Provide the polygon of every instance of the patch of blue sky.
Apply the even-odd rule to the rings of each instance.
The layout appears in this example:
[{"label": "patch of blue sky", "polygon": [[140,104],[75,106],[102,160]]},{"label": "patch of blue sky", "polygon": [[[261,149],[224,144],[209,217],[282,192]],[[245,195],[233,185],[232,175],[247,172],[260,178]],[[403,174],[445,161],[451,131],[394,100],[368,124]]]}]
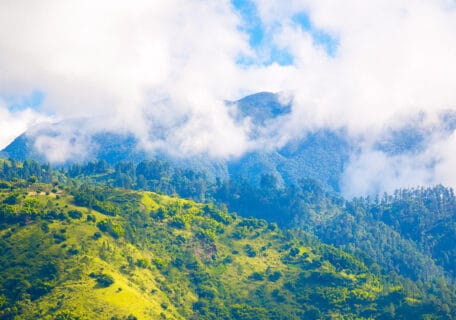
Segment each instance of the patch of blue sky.
[{"label": "patch of blue sky", "polygon": [[258,47],[262,44],[264,36],[264,27],[258,13],[256,5],[252,1],[248,0],[232,0],[231,3],[241,16],[243,24],[239,29],[249,35],[249,42],[250,46],[254,48]]},{"label": "patch of blue sky", "polygon": [[293,56],[285,49],[279,48],[273,45],[270,51],[270,57],[269,61],[265,62],[268,64],[277,63],[282,66],[293,65],[294,61]]},{"label": "patch of blue sky", "polygon": [[36,90],[28,95],[22,96],[15,96],[5,97],[4,99],[7,105],[9,110],[13,112],[18,111],[24,110],[28,108],[35,110],[39,109],[44,99],[44,92]]},{"label": "patch of blue sky", "polygon": [[[241,16],[243,23],[240,27],[240,30],[248,35],[249,39],[249,44],[255,53],[255,57],[242,55],[238,57],[237,62],[240,66],[263,65],[270,65],[274,63],[285,66],[293,64],[294,60],[292,54],[285,48],[281,48],[274,44],[272,40],[274,33],[281,26],[279,25],[266,27],[261,21],[256,4],[251,0],[230,0],[233,6]],[[329,56],[334,57],[336,53],[338,45],[338,40],[330,34],[318,28],[313,25],[307,13],[303,12],[293,16],[292,22],[296,25],[300,27],[311,35],[315,46],[319,46],[323,47]]]},{"label": "patch of blue sky", "polygon": [[231,3],[241,16],[243,23],[240,30],[249,36],[249,44],[256,54],[256,57],[246,56],[242,55],[238,57],[237,63],[242,66],[259,65],[270,65],[274,63],[277,63],[281,65],[293,65],[293,56],[285,49],[280,48],[274,45],[271,40],[275,27],[268,31],[260,19],[256,5],[252,0],[232,0]]},{"label": "patch of blue sky", "polygon": [[325,31],[314,26],[309,16],[306,12],[301,12],[293,16],[292,21],[297,25],[301,27],[302,29],[310,34],[313,40],[314,45],[323,47],[329,56],[334,57],[337,51],[339,43],[338,39],[329,33]]},{"label": "patch of blue sky", "polygon": [[[246,67],[259,64],[268,66],[274,63],[284,66],[293,65],[294,59],[292,55],[285,49],[279,48],[275,46],[271,46],[268,50],[266,54],[262,54],[258,52],[256,57],[241,55],[237,57],[236,64]],[[258,56],[262,55],[262,58],[258,57]]]}]

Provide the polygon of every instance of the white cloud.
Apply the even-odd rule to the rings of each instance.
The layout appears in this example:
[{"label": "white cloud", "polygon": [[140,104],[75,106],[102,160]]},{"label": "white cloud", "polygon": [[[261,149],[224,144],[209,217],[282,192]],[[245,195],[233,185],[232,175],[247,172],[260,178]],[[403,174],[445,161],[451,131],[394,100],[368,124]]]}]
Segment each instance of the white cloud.
[{"label": "white cloud", "polygon": [[377,150],[364,150],[361,154],[354,156],[345,170],[342,182],[342,188],[344,195],[348,198],[361,195],[371,195],[380,194],[383,192],[392,192],[396,189],[401,188],[409,188],[421,185],[429,185],[435,183],[430,167],[433,159],[426,155],[417,156],[403,155],[399,155],[389,156],[382,152]]},{"label": "white cloud", "polygon": [[[229,1],[179,0],[159,1],[134,0],[127,2],[118,0],[82,1],[48,0],[33,2],[22,0],[5,0],[0,3],[0,96],[26,95],[37,89],[46,95],[40,110],[60,118],[87,116],[109,117],[112,121],[103,120],[98,123],[99,128],[130,130],[137,134],[147,151],[165,146],[177,154],[205,153],[213,157],[230,157],[238,155],[256,146],[248,137],[249,125],[233,123],[222,101],[258,91],[285,91],[294,93],[293,113],[286,121],[270,129],[281,134],[272,140],[281,146],[286,140],[318,127],[346,127],[353,136],[372,137],[364,141],[373,141],[389,122],[401,116],[423,111],[432,115],[442,110],[456,108],[456,91],[453,86],[456,75],[456,11],[454,2],[447,0],[374,0],[367,2],[348,0],[341,2],[322,0],[255,1],[266,30],[274,30],[271,45],[287,49],[295,59],[292,66],[239,66],[236,62],[240,54],[255,58],[255,54],[239,27],[242,22]],[[395,159],[372,151],[370,145],[362,148],[367,152],[354,158],[346,173],[361,174],[369,161],[380,164],[371,171],[381,173],[390,168],[404,172],[388,180],[397,185],[406,180],[416,184],[446,179],[444,172],[451,167],[454,143],[445,140],[444,147],[435,149],[441,159],[434,172],[415,166],[413,159]],[[0,111],[0,143],[6,143],[30,125],[37,114],[30,110],[11,114],[4,106]],[[316,35],[300,28],[293,20],[294,14],[306,11],[314,28],[339,40],[335,56],[329,56],[315,40]],[[41,145],[58,159],[64,149],[71,155],[71,145],[60,145],[53,140]],[[55,145],[61,150],[55,154],[44,147]],[[370,184],[362,187],[367,190],[378,182],[369,178]],[[381,182],[382,188],[389,188],[389,183]]]},{"label": "white cloud", "polygon": [[[456,23],[456,11],[453,1],[375,1],[363,2],[351,0],[341,2],[327,1],[297,1],[291,0],[286,3],[266,0],[257,0],[262,17],[269,25],[280,24],[281,28],[275,36],[276,45],[289,49],[295,59],[294,70],[288,74],[288,89],[295,92],[293,116],[284,128],[293,134],[303,130],[319,127],[345,127],[353,137],[363,137],[360,153],[354,154],[344,173],[343,189],[348,196],[373,193],[396,188],[443,183],[456,186],[453,170],[456,148],[453,140],[439,135],[439,131],[431,132],[433,141],[422,153],[393,156],[377,150],[372,146],[387,127],[420,112],[426,113],[428,121],[443,111],[456,109],[456,91],[453,86],[456,75]],[[327,56],[322,46],[317,46],[312,34],[293,23],[293,16],[302,11],[307,12],[314,28],[327,33],[339,41],[334,57]]]},{"label": "white cloud", "polygon": [[[249,53],[247,37],[237,29],[240,21],[228,1],[215,2],[201,1],[168,1],[159,3],[141,0],[126,2],[107,1],[45,1],[35,4],[25,1],[5,1],[0,4],[0,68],[4,71],[0,77],[0,95],[25,94],[37,89],[46,92],[42,110],[67,118],[86,116],[114,115],[119,121],[118,125],[133,131],[146,141],[151,130],[149,121],[166,125],[161,119],[173,124],[190,115],[191,122],[185,124],[182,131],[172,135],[184,150],[194,150],[224,156],[236,154],[243,151],[243,129],[235,126],[228,117],[222,100],[227,97],[239,95],[242,69],[236,64],[237,55]],[[229,136],[237,137],[233,143],[227,143],[222,150],[213,150],[214,142]],[[166,103],[156,104],[156,98]],[[101,126],[110,125],[103,121]]]},{"label": "white cloud", "polygon": [[29,108],[19,111],[12,112],[8,110],[4,102],[0,100],[0,150],[7,146],[10,143],[18,136],[24,132],[29,128],[39,123],[46,122],[50,122],[52,119],[49,117],[43,116]]},{"label": "white cloud", "polygon": [[[354,131],[365,131],[373,127],[379,128],[392,118],[398,114],[422,111],[435,112],[443,109],[456,108],[456,92],[453,88],[453,80],[456,76],[456,44],[453,40],[456,36],[456,10],[451,10],[441,1],[371,1],[365,3],[358,1],[290,1],[289,6],[282,2],[266,1],[258,0],[264,19],[271,24],[280,23],[282,28],[275,38],[278,44],[289,49],[295,58],[295,72],[290,74],[288,90],[294,89],[296,93],[296,111],[308,114],[310,119],[318,125],[330,125],[347,126]],[[300,10],[307,10],[315,27],[337,38],[339,44],[334,58],[328,57],[321,46],[315,45],[309,33],[291,22],[292,18]]]},{"label": "white cloud", "polygon": [[354,155],[345,170],[342,181],[342,188],[344,195],[348,198],[361,195],[373,195],[385,192],[392,192],[399,188],[411,188],[417,186],[443,184],[449,186],[456,186],[456,171],[455,167],[456,159],[455,155],[456,145],[456,133],[447,134],[437,131],[428,137],[427,148],[420,152],[414,152],[399,154],[388,154],[382,151],[373,149],[369,145]]}]

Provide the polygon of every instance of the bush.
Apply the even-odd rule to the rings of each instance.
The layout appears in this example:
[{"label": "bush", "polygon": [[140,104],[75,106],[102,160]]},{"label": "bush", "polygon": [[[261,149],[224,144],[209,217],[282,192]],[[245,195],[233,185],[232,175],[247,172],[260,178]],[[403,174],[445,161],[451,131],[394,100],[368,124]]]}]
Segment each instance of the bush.
[{"label": "bush", "polygon": [[97,285],[98,287],[105,288],[111,286],[114,282],[114,278],[111,276],[107,274],[102,274],[104,273],[97,274],[91,273],[89,276],[96,279]]},{"label": "bush", "polygon": [[68,254],[71,255],[76,255],[80,252],[79,251],[74,245],[68,250]]},{"label": "bush", "polygon": [[148,260],[144,259],[140,259],[136,261],[136,265],[141,268],[146,268],[150,267],[150,264]]},{"label": "bush", "polygon": [[12,194],[5,199],[3,201],[4,204],[13,205],[18,204],[19,202],[19,195],[17,194]]},{"label": "bush", "polygon": [[155,258],[152,260],[153,264],[157,267],[157,269],[161,270],[165,269],[167,265],[166,261],[162,260],[164,259],[159,258]]},{"label": "bush", "polygon": [[259,272],[256,272],[252,273],[249,277],[249,279],[256,281],[260,281],[264,280],[264,274]]},{"label": "bush", "polygon": [[68,210],[68,215],[73,219],[81,219],[83,215],[81,211],[77,210],[70,210],[69,212]]},{"label": "bush", "polygon": [[233,258],[231,256],[226,256],[223,260],[223,262],[224,264],[228,264],[232,262],[233,262]]},{"label": "bush", "polygon": [[47,223],[43,223],[41,226],[41,230],[45,233],[48,233],[50,229],[48,224]]},{"label": "bush", "polygon": [[27,289],[27,293],[30,294],[31,300],[35,300],[51,291],[54,287],[48,283],[37,280],[36,282],[32,283],[31,287]]},{"label": "bush", "polygon": [[170,226],[179,229],[185,229],[186,225],[185,220],[181,217],[173,217],[171,221],[167,224]]},{"label": "bush", "polygon": [[267,310],[263,308],[255,307],[250,306],[246,304],[236,304],[231,307],[231,311],[232,317],[236,319],[255,320],[264,320],[268,319],[267,314]]},{"label": "bush", "polygon": [[255,257],[257,254],[256,250],[249,244],[247,244],[244,246],[244,250],[248,257]]},{"label": "bush", "polygon": [[7,189],[11,187],[11,184],[9,182],[2,180],[0,180],[0,189]]},{"label": "bush", "polygon": [[59,313],[55,316],[54,320],[77,320],[81,319],[81,317],[70,312],[64,311]]},{"label": "bush", "polygon": [[53,233],[52,236],[53,237],[56,244],[59,244],[67,240],[66,236],[61,234],[55,233]]},{"label": "bush", "polygon": [[97,223],[97,226],[101,231],[109,233],[113,238],[117,239],[123,236],[125,232],[125,231],[121,225],[113,223],[111,220],[104,220],[106,221],[101,221]]},{"label": "bush", "polygon": [[274,282],[280,279],[282,275],[280,271],[276,271],[272,273],[273,274],[268,275],[268,279],[273,282]]}]

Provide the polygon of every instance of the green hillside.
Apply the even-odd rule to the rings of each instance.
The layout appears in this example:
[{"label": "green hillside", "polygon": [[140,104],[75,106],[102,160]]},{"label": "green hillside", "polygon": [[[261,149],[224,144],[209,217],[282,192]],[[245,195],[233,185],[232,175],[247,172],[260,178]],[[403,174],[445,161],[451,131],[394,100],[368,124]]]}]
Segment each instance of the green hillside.
[{"label": "green hillside", "polygon": [[451,318],[449,307],[444,300],[439,304],[433,302],[421,291],[410,292],[399,279],[386,281],[383,277],[368,270],[365,265],[352,256],[330,246],[324,245],[304,234],[280,231],[277,226],[258,219],[241,218],[208,205],[149,192],[138,192],[109,188],[94,187],[87,185],[75,186],[70,179],[65,185],[55,180],[52,184],[44,184],[29,180],[14,179],[0,182],[0,266],[0,319],[310,319],[399,318],[408,319],[413,316],[439,319]]}]

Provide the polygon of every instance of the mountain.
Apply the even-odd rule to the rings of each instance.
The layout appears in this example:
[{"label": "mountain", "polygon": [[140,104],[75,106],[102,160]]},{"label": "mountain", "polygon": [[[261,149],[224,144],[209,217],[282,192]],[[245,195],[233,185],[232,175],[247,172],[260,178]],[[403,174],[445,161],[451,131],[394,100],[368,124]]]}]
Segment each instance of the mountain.
[{"label": "mountain", "polygon": [[279,184],[284,185],[298,184],[300,180],[309,178],[317,180],[327,189],[339,192],[341,190],[339,185],[345,164],[348,160],[349,155],[351,151],[349,143],[342,133],[326,130],[321,130],[317,132],[308,134],[305,139],[292,141],[280,149],[267,152],[261,151],[248,153],[239,159],[228,163],[228,170],[233,178],[246,179],[254,184],[258,184],[263,174],[271,174],[277,178]]},{"label": "mountain", "polygon": [[[456,201],[451,189],[440,186],[429,188],[409,189],[399,190],[392,195],[385,194],[381,197],[368,198],[359,198],[347,201],[336,194],[324,190],[317,181],[309,179],[288,187],[280,186],[272,174],[263,174],[258,185],[249,184],[246,180],[233,179],[214,183],[207,180],[202,173],[174,168],[168,163],[156,160],[141,162],[136,166],[127,163],[118,164],[111,168],[102,162],[89,163],[85,165],[74,165],[69,168],[68,175],[78,180],[103,185],[154,191],[171,195],[176,194],[189,199],[216,203],[247,218],[252,216],[274,222],[285,228],[299,228],[313,234],[326,243],[337,246],[356,255],[372,268],[376,265],[389,272],[395,272],[410,279],[426,281],[443,277],[455,279],[454,261],[456,261],[455,242]],[[12,172],[25,179],[34,176],[46,179],[46,170],[25,162],[22,168],[15,170],[6,164],[0,176],[10,179]]]},{"label": "mountain", "polygon": [[447,278],[450,283],[456,281],[456,199],[452,189],[439,186],[428,188],[406,189],[399,190],[392,195],[386,194],[382,197],[358,198],[348,201],[331,192],[325,191],[317,181],[307,180],[291,187],[279,187],[271,176],[264,175],[259,187],[233,181],[217,186],[211,196],[218,202],[226,204],[228,208],[244,216],[250,216],[275,222],[285,228],[299,228],[313,234],[324,243],[334,245],[354,254],[372,268],[380,267],[388,272],[397,273],[410,279],[425,281],[440,278]]},{"label": "mountain", "polygon": [[240,121],[246,118],[250,118],[255,125],[260,126],[264,126],[267,122],[291,113],[291,107],[292,101],[285,101],[288,99],[281,99],[280,95],[268,92],[261,92],[247,96],[237,101],[231,102],[227,102],[227,105],[231,107],[237,107],[236,117],[235,115],[236,120]]},{"label": "mountain", "polygon": [[[76,119],[34,128],[18,137],[1,152],[5,157],[17,160],[33,159],[44,163],[53,162],[70,164],[76,162],[95,160],[103,160],[110,164],[126,161],[137,163],[143,160],[152,158],[170,162],[175,166],[205,172],[206,176],[214,182],[216,178],[227,179],[229,175],[242,177],[258,183],[262,173],[271,172],[283,183],[295,183],[301,179],[310,177],[318,179],[327,187],[334,190],[339,190],[339,179],[349,152],[348,144],[343,134],[326,130],[312,133],[302,140],[295,140],[280,149],[268,152],[256,151],[247,154],[239,159],[223,160],[211,159],[204,155],[180,158],[159,151],[151,155],[143,151],[139,146],[139,142],[134,135],[127,133],[120,133],[105,131],[99,132],[91,130],[90,119]],[[273,121],[278,121],[291,112],[291,103],[282,104],[279,95],[265,92],[249,96],[234,102],[227,102],[228,106],[236,109],[232,115],[238,122],[249,118],[255,126],[251,135],[258,135],[262,129]],[[64,152],[71,156],[67,159],[61,156]],[[62,146],[55,144],[63,142]]]},{"label": "mountain", "polygon": [[[58,164],[69,165],[86,161],[102,160],[110,164],[115,164],[121,162],[130,162],[137,163],[145,159],[151,158],[169,161],[176,167],[189,168],[206,173],[206,177],[214,181],[216,177],[225,178],[229,175],[224,161],[212,160],[204,156],[194,156],[186,158],[175,157],[163,152],[158,152],[152,155],[147,153],[139,147],[139,141],[133,134],[125,132],[121,133],[105,131],[85,132],[86,124],[81,119],[64,121],[56,124],[44,125],[34,128],[18,137],[2,151],[4,157],[20,161],[35,160],[44,163],[53,162],[52,159],[58,160]],[[62,143],[62,153],[66,152],[75,155],[63,161],[62,163],[58,154],[53,158],[49,159],[49,153],[59,153],[59,147],[52,148],[54,138],[57,143]],[[41,148],[42,140],[46,140],[51,146]]]},{"label": "mountain", "polygon": [[371,272],[361,261],[331,246],[324,245],[306,234],[286,232],[263,220],[235,216],[212,206],[178,198],[151,193],[91,186],[86,184],[74,186],[74,181],[58,182],[47,184],[17,179],[1,181],[0,190],[0,319],[258,319],[383,318],[408,319],[412,317],[431,317],[448,320],[452,314],[444,297],[433,298],[422,287],[409,291],[402,279],[388,280],[379,274]]},{"label": "mountain", "polygon": [[[135,163],[148,159],[154,159],[170,162],[173,166],[203,172],[209,180],[215,182],[217,177],[224,181],[230,177],[236,179],[245,179],[253,184],[259,184],[262,174],[272,174],[280,185],[298,184],[301,180],[310,178],[318,181],[327,190],[339,192],[344,171],[352,158],[362,151],[362,137],[351,136],[343,129],[323,128],[308,132],[303,137],[292,139],[280,147],[274,148],[267,147],[254,150],[234,159],[213,159],[204,154],[186,157],[178,157],[160,149],[152,154],[144,152],[137,138],[133,134],[126,132],[96,131],[96,119],[76,119],[34,128],[18,137],[1,152],[6,157],[18,160],[34,159],[44,163],[49,162],[69,165],[76,162],[103,160],[110,164],[128,161]],[[447,111],[432,125],[428,124],[425,115],[418,115],[399,124],[385,129],[374,142],[372,148],[389,156],[417,154],[426,150],[433,141],[433,137],[437,134],[441,137],[449,137],[456,129],[456,114]],[[250,122],[252,126],[250,138],[267,144],[268,138],[281,133],[270,129],[279,127],[292,112],[292,99],[286,99],[280,94],[261,92],[243,98],[237,101],[226,102],[233,120],[239,122]]]},{"label": "mountain", "polygon": [[245,217],[254,217],[277,223],[281,227],[289,229],[298,228],[312,234],[325,243],[336,246],[355,255],[371,268],[380,268],[388,272],[395,273],[415,281],[433,281],[440,278],[444,278],[451,283],[455,281],[456,275],[455,263],[456,201],[452,189],[441,186],[430,188],[407,189],[399,190],[391,195],[385,194],[381,197],[358,198],[348,201],[336,194],[324,190],[317,181],[309,179],[288,187],[280,186],[274,176],[270,174],[262,175],[259,185],[250,184],[244,180],[231,180],[212,182],[206,179],[203,173],[175,168],[167,162],[155,160],[142,161],[135,166],[131,163],[119,163],[113,168],[103,161],[72,165],[67,172],[55,171],[48,165],[42,165],[30,160],[20,163],[0,160],[0,178],[9,180],[18,178],[26,180],[50,182],[71,177],[74,181],[106,186],[158,192],[162,194],[175,195],[208,203],[215,203]]}]

